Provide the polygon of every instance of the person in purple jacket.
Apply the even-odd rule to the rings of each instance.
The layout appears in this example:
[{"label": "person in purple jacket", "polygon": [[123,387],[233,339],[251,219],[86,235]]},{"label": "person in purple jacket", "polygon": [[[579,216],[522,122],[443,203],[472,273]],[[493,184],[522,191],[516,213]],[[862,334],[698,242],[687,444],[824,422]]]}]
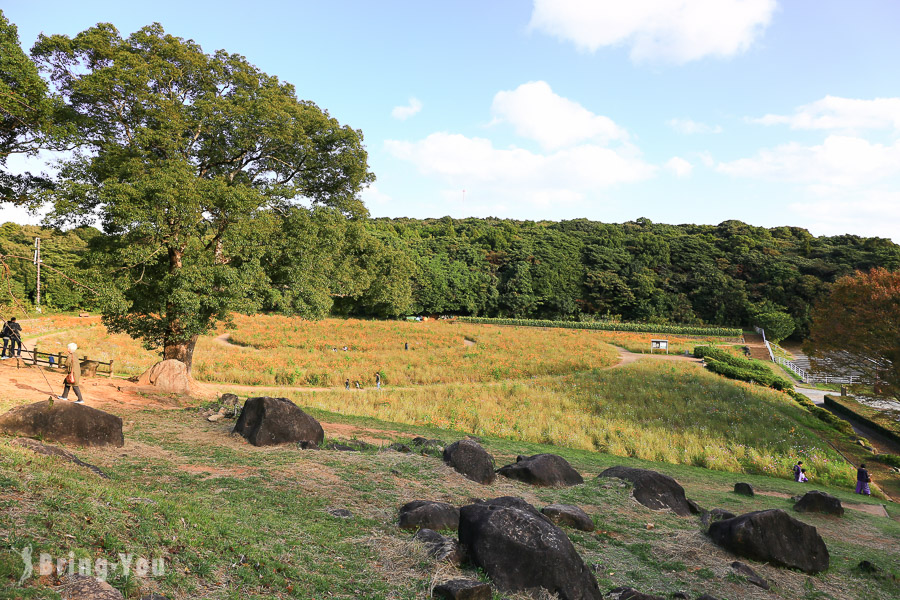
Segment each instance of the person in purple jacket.
[{"label": "person in purple jacket", "polygon": [[866,495],[871,495],[869,484],[871,480],[865,464],[861,464],[857,472],[857,483],[855,493]]}]

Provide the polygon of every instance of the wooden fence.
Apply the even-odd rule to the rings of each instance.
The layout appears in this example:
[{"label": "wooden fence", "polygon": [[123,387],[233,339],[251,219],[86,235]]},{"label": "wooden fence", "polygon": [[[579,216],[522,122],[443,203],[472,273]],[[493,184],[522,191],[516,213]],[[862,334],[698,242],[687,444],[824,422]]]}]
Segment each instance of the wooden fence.
[{"label": "wooden fence", "polygon": [[[65,368],[68,354],[62,351],[55,353],[40,352],[36,344],[33,350],[21,349],[21,359],[34,365],[41,365],[48,366],[52,368]],[[82,374],[88,376],[105,375],[111,378],[113,375],[113,360],[106,362],[97,360],[93,360],[85,356],[80,359],[80,363]]]}]

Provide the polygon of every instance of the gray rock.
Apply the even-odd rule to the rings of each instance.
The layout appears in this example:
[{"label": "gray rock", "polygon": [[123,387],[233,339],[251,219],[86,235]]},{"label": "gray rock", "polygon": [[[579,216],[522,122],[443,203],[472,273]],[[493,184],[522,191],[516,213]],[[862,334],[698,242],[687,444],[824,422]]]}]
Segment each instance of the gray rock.
[{"label": "gray rock", "polygon": [[464,562],[465,556],[464,550],[456,539],[442,535],[431,529],[423,528],[418,531],[413,538],[421,542],[425,545],[429,555],[439,561],[446,561],[456,566],[460,566]]},{"label": "gray rock", "polygon": [[583,478],[565,459],[560,456],[552,454],[540,454],[529,457],[519,456],[516,462],[500,468],[496,474],[533,485],[548,487],[556,487],[577,485],[583,483]]},{"label": "gray rock", "polygon": [[53,402],[46,400],[32,404],[16,406],[0,416],[0,433],[57,442],[74,446],[110,446],[121,447],[125,444],[121,418],[83,404],[57,400]]},{"label": "gray rock", "polygon": [[451,444],[444,449],[443,456],[444,462],[469,479],[482,484],[491,484],[495,478],[493,457],[476,442],[468,439],[464,439]]},{"label": "gray rock", "polygon": [[449,600],[491,600],[492,595],[490,585],[475,580],[459,579],[448,581],[435,586],[432,597]]},{"label": "gray rock", "polygon": [[613,600],[666,600],[661,596],[646,594],[629,587],[621,587],[613,589],[603,597]]},{"label": "gray rock", "polygon": [[327,512],[331,515],[340,518],[352,518],[352,512],[346,509],[337,508],[339,509],[328,509]]},{"label": "gray rock", "polygon": [[62,586],[58,591],[63,600],[124,600],[123,594],[107,583],[90,576],[80,575],[67,575],[62,582]]},{"label": "gray rock", "polygon": [[317,448],[324,439],[324,431],[318,421],[306,413],[287,398],[256,397],[247,399],[232,433],[239,433],[255,446],[262,446],[304,442],[313,444]]},{"label": "gray rock", "polygon": [[816,490],[812,490],[803,495],[796,503],[793,508],[796,512],[811,512],[827,514],[837,516],[843,516],[844,510],[839,499],[829,494]]},{"label": "gray rock", "polygon": [[731,519],[714,522],[710,525],[709,535],[716,544],[740,556],[782,567],[794,568],[812,574],[827,570],[829,563],[829,554],[824,542],[814,527],[795,519],[782,510],[776,509],[748,513]]},{"label": "gray rock", "polygon": [[460,509],[459,539],[471,561],[486,572],[499,589],[509,592],[534,592],[539,588],[543,588],[565,600],[598,600],[602,597],[593,574],[585,564],[564,532],[531,507],[530,510],[486,502],[468,505]]},{"label": "gray rock", "polygon": [[770,585],[768,581],[760,576],[749,566],[739,561],[736,561],[731,564],[732,569],[737,573],[746,577],[748,582],[765,590],[770,590]]},{"label": "gray rock", "polygon": [[702,524],[708,526],[711,522],[734,518],[736,515],[724,509],[715,508],[704,513],[701,517]]},{"label": "gray rock", "polygon": [[687,502],[683,488],[672,477],[650,470],[620,466],[616,466],[607,469],[598,476],[604,478],[612,477],[628,480],[634,484],[633,495],[636,500],[643,505],[654,510],[663,510],[668,509],[680,516],[688,516],[693,513]]},{"label": "gray rock", "polygon": [[590,516],[577,506],[561,504],[552,504],[542,509],[541,512],[557,525],[569,526],[582,531],[591,532],[595,530],[595,526]]},{"label": "gray rock", "polygon": [[747,483],[740,482],[735,484],[733,493],[746,496],[753,497],[755,493],[753,487]]},{"label": "gray rock", "polygon": [[406,530],[414,530],[424,528],[435,530],[442,530],[446,529],[455,530],[459,528],[460,510],[447,503],[421,500],[417,500],[406,504],[399,509],[399,528]]}]

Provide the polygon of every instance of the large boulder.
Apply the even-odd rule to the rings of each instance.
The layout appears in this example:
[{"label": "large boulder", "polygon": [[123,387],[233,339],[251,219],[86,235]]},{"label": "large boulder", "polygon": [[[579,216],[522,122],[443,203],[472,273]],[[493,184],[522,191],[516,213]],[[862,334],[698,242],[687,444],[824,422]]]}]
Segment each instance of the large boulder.
[{"label": "large boulder", "polygon": [[669,509],[679,516],[689,516],[693,512],[686,499],[684,490],[676,480],[666,475],[651,470],[621,466],[616,466],[604,470],[598,477],[607,477],[618,478],[630,481],[633,485],[633,496],[641,504],[654,510],[660,510]]},{"label": "large boulder", "polygon": [[563,600],[599,600],[602,596],[595,578],[583,561],[564,532],[531,507],[530,510],[486,502],[463,506],[460,511],[459,540],[473,563],[485,571],[497,587],[506,592],[520,591],[534,593],[541,587],[557,595]]},{"label": "large boulder", "polygon": [[516,462],[501,468],[497,471],[499,475],[533,485],[549,487],[559,487],[577,485],[584,483],[582,476],[562,457],[552,454],[540,454],[529,457],[519,456]]},{"label": "large boulder", "polygon": [[774,509],[748,513],[734,518],[711,523],[708,534],[716,544],[740,556],[785,567],[798,569],[807,573],[816,573],[826,570],[829,565],[829,554],[824,542],[815,528],[792,517],[782,510]]},{"label": "large boulder", "polygon": [[551,504],[540,511],[551,520],[554,524],[569,526],[584,531],[591,532],[595,530],[595,526],[590,516],[586,513],[578,506],[562,504]]},{"label": "large boulder", "polygon": [[399,509],[399,528],[407,530],[413,530],[424,528],[435,530],[451,529],[457,530],[459,522],[459,509],[447,503],[421,500],[417,500],[407,503]]},{"label": "large boulder", "polygon": [[160,392],[193,395],[197,390],[197,386],[184,363],[174,359],[167,359],[156,364],[139,376],[137,384],[145,387],[149,386]]},{"label": "large boulder", "polygon": [[261,446],[303,442],[317,446],[324,440],[324,431],[319,422],[286,398],[256,397],[247,399],[232,432],[239,433],[255,446]]},{"label": "large boulder", "polygon": [[481,484],[491,484],[495,478],[493,457],[479,444],[472,440],[464,439],[451,444],[444,449],[443,456],[444,462],[466,477]]},{"label": "large boulder", "polygon": [[804,494],[802,498],[794,504],[793,509],[798,512],[812,512],[828,514],[838,516],[843,516],[844,512],[840,499],[821,491],[813,490]]},{"label": "large boulder", "polygon": [[492,595],[490,586],[477,580],[455,579],[436,585],[433,590],[433,597],[438,599],[449,600],[491,600]]},{"label": "large boulder", "polygon": [[88,406],[71,402],[47,400],[31,404],[14,407],[0,416],[0,433],[35,438],[78,446],[113,446],[120,447],[124,445],[122,418]]}]

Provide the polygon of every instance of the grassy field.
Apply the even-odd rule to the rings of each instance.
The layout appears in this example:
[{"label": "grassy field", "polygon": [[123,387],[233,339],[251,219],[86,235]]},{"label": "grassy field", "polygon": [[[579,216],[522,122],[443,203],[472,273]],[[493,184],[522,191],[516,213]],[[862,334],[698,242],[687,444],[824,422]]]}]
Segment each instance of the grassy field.
[{"label": "grassy field", "polygon": [[[229,332],[232,344],[201,337],[195,355],[194,376],[202,381],[241,385],[330,387],[332,391],[271,390],[265,393],[290,396],[304,406],[409,424],[455,428],[471,433],[667,462],[742,473],[760,473],[789,478],[791,465],[802,457],[814,480],[840,485],[851,485],[854,475],[851,467],[822,439],[831,433],[786,395],[759,387],[726,380],[692,364],[673,361],[641,361],[623,368],[602,370],[619,360],[615,348],[605,342],[641,346],[654,335],[451,323],[444,321],[427,322],[339,320],[312,321],[276,316],[236,316]],[[97,321],[85,327],[42,339],[40,344],[47,349],[76,338],[83,354],[98,359],[115,358],[118,369],[137,375],[158,359],[125,335],[109,335]],[[345,379],[362,381],[363,392],[342,390]],[[381,371],[385,387],[378,394],[372,389],[375,370]],[[678,339],[677,343],[696,344],[697,340]]]},{"label": "grassy field", "polygon": [[[206,337],[200,338],[195,354],[193,375],[200,381],[221,381],[247,385],[339,387],[348,379],[370,385],[379,371],[385,384],[400,386],[442,383],[495,381],[565,373],[612,365],[618,360],[616,350],[593,332],[565,330],[544,331],[535,329],[455,324],[443,321],[416,323],[401,321],[371,321],[331,319],[316,321],[276,316],[238,316],[233,326],[220,332],[230,334],[231,345]],[[115,359],[116,371],[129,375],[140,374],[159,360],[159,354],[145,350],[127,336],[108,334],[101,325],[96,323],[81,329],[47,337],[40,341],[41,349],[47,351],[63,350],[69,341],[76,340],[82,354],[103,361]]]},{"label": "grassy field", "polygon": [[[724,600],[749,598],[890,600],[900,595],[898,581],[861,574],[854,566],[866,559],[898,575],[900,526],[895,520],[849,509],[843,519],[793,514],[818,528],[830,550],[832,568],[814,577],[747,561],[773,584],[773,591],[764,593],[730,571],[732,556],[709,543],[697,518],[650,511],[631,500],[628,486],[595,477],[607,466],[622,464],[657,469],[676,477],[699,504],[739,512],[769,508],[791,509],[785,495],[798,492],[799,484],[762,476],[741,476],[761,493],[751,499],[733,494],[733,474],[490,437],[482,441],[502,465],[515,460],[515,455],[549,451],[562,454],[586,477],[583,485],[565,489],[541,489],[501,479],[485,487],[462,478],[432,456],[391,452],[342,453],[330,451],[304,451],[295,447],[255,448],[229,433],[230,423],[209,423],[197,411],[126,411],[126,446],[122,449],[83,449],[78,457],[102,467],[111,479],[106,481],[83,469],[0,442],[0,599],[56,599],[53,576],[29,580],[25,588],[16,586],[23,567],[18,551],[29,545],[37,553],[94,561],[123,553],[164,560],[165,574],[160,577],[124,577],[121,571],[111,572],[110,582],[132,599],[155,591],[175,600],[198,598],[217,600],[268,598],[403,600],[427,598],[434,583],[457,577],[485,578],[471,566],[459,569],[428,559],[422,547],[396,528],[397,508],[414,499],[442,500],[462,506],[473,497],[520,496],[539,507],[555,502],[578,504],[592,516],[599,530],[592,534],[566,530],[586,564],[593,565],[603,592],[622,584],[666,596],[681,590],[695,597],[709,592]],[[348,417],[311,409],[325,424],[329,439],[360,438],[384,445],[418,435],[452,441],[463,432]],[[860,499],[841,488],[818,487],[851,503]],[[343,520],[328,514],[334,507],[351,510],[353,517]],[[4,398],[3,409],[18,401]],[[516,600],[524,596],[505,594],[501,597]]]}]

